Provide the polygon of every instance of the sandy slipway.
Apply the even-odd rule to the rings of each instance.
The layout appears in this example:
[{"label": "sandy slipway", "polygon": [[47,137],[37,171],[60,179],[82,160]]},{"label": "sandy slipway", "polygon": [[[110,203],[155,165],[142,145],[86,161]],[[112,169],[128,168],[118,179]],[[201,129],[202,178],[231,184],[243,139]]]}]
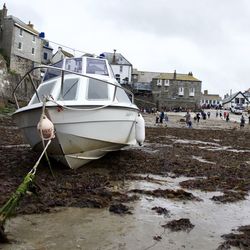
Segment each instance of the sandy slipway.
[{"label": "sandy slipway", "polygon": [[[129,214],[134,212],[128,206],[144,195],[151,197],[159,197],[183,201],[190,200],[202,202],[200,198],[192,194],[192,190],[211,191],[220,191],[220,195],[214,195],[210,200],[216,203],[231,203],[246,199],[250,189],[250,125],[246,124],[244,129],[240,129],[237,123],[232,122],[227,124],[223,121],[214,120],[201,122],[198,127],[194,124],[192,129],[185,128],[185,124],[179,122],[179,117],[170,117],[172,121],[166,126],[153,126],[154,116],[145,116],[147,126],[146,131],[146,140],[143,147],[132,147],[116,152],[111,153],[102,158],[76,170],[68,169],[57,162],[51,161],[55,178],[51,174],[46,160],[40,164],[31,193],[24,198],[16,211],[17,215],[50,212],[59,207],[98,208],[107,208],[113,212]],[[0,118],[0,205],[4,204],[40,156],[33,152],[25,142],[9,116]],[[177,178],[181,176],[192,177],[179,183],[179,188],[175,190],[167,189],[157,189],[149,191],[142,188],[135,188],[128,191],[117,188],[120,184],[129,181],[139,181],[156,182],[150,178],[150,174],[166,177]],[[238,246],[243,242],[245,249],[250,248],[250,236],[243,230],[247,237],[238,237],[236,243],[234,234],[224,236],[225,241],[224,247],[231,245]],[[155,235],[155,240],[160,241],[162,236]],[[184,222],[183,229],[187,220],[179,220]],[[190,223],[190,230],[195,226]],[[247,226],[239,222],[239,226]],[[182,227],[178,223],[178,230]],[[171,226],[175,225],[174,221]]]}]

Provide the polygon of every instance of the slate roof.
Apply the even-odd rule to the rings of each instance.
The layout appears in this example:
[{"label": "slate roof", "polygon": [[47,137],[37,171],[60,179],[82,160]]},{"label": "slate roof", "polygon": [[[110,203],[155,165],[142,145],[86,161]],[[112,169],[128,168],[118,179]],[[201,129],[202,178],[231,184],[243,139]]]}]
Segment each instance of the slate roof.
[{"label": "slate roof", "polygon": [[101,53],[104,54],[106,60],[107,59],[109,63],[110,64],[125,65],[132,66],[132,64],[123,56],[121,56],[123,55],[119,53],[115,53],[115,62],[113,61],[114,53],[106,52]]},{"label": "slate roof", "polygon": [[36,30],[32,28],[28,25],[22,21],[18,18],[14,16],[10,15],[6,17],[6,19],[10,19],[14,21],[15,24],[17,24],[26,30],[31,32],[32,33],[37,34],[35,35],[39,35],[39,32]]},{"label": "slate roof", "polygon": [[182,74],[176,73],[176,77],[174,78],[175,73],[161,73],[157,79],[175,80],[190,81],[194,81],[201,82],[200,80],[196,78],[191,74]]},{"label": "slate roof", "polygon": [[240,91],[238,92],[237,92],[226,98],[222,100],[222,103],[225,104],[231,102],[231,100],[233,100],[237,95],[242,94],[245,98],[247,100],[249,99]]},{"label": "slate roof", "polygon": [[65,56],[71,58],[69,57],[74,57],[74,55],[62,49],[61,50],[62,54]]}]

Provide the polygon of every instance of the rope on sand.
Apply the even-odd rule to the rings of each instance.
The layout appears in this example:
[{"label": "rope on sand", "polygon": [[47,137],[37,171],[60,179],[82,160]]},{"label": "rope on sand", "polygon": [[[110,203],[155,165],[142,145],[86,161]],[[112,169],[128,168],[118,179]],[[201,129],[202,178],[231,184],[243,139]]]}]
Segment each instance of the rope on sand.
[{"label": "rope on sand", "polygon": [[[7,236],[4,232],[4,226],[7,219],[10,218],[23,196],[29,191],[36,174],[37,168],[44,154],[45,154],[48,161],[51,172],[53,176],[54,177],[48,157],[46,153],[46,151],[51,142],[51,141],[55,136],[54,131],[54,127],[53,123],[49,120],[45,114],[46,99],[44,97],[42,112],[39,123],[38,122],[37,128],[41,137],[43,146],[43,150],[39,158],[33,167],[29,172],[24,178],[23,181],[12,195],[10,198],[3,206],[0,210],[0,243],[4,243],[8,242]],[[48,140],[47,144],[45,144],[45,140]]]},{"label": "rope on sand", "polygon": [[35,165],[33,167],[28,174],[24,177],[23,181],[12,195],[11,197],[0,210],[0,242],[4,243],[9,241],[8,240],[4,232],[4,226],[7,219],[10,218],[14,211],[18,205],[22,197],[24,196],[31,186],[36,174],[37,168],[44,154],[51,142],[51,140],[49,140],[39,158]]}]

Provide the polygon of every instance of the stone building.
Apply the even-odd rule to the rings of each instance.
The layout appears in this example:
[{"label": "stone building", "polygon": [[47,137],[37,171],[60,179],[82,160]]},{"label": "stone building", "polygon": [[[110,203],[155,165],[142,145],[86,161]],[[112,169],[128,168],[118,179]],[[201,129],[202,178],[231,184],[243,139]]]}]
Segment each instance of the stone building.
[{"label": "stone building", "polygon": [[157,76],[153,78],[152,83],[152,91],[153,99],[156,104],[156,107],[159,109],[163,108],[168,110],[179,109],[185,110],[188,109],[196,109],[200,107],[201,93],[201,88],[202,82],[193,76],[192,71],[187,74],[180,74],[175,72],[173,73],[161,73]]},{"label": "stone building", "polygon": [[[0,47],[9,65],[9,69],[21,75],[23,75],[34,66],[41,63],[42,42],[39,36],[39,32],[35,30],[33,24],[30,23],[26,24],[16,17],[11,15],[7,15],[7,9],[5,3],[3,8],[0,12]],[[39,72],[37,72],[37,77],[40,77]]]}]

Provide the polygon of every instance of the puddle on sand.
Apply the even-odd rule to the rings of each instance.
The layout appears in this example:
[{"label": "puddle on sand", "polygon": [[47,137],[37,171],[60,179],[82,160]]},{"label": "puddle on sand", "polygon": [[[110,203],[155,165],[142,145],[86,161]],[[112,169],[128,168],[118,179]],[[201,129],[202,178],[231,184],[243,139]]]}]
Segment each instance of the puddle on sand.
[{"label": "puddle on sand", "polygon": [[196,156],[192,156],[192,159],[194,159],[198,161],[203,163],[216,164],[215,162],[208,161],[202,158],[203,157]]},{"label": "puddle on sand", "polygon": [[194,144],[192,145],[202,144],[214,146],[220,146],[220,144],[211,142],[208,142],[196,140],[189,140],[179,139],[177,140],[172,140],[176,145],[176,143],[183,144]]},{"label": "puddle on sand", "polygon": [[0,145],[0,148],[21,148],[22,147],[27,148],[25,147],[30,148],[32,147],[28,144],[19,144],[17,145]]},{"label": "puddle on sand", "polygon": [[[242,225],[250,224],[250,219],[249,210],[250,202],[249,198],[243,201],[231,204],[218,204],[210,199],[212,196],[222,194],[218,192],[204,192],[196,190],[185,190],[204,200],[202,201],[175,201],[170,199],[158,198],[142,195],[140,200],[133,203],[129,203],[126,205],[133,207],[133,214],[121,216],[112,214],[107,209],[71,208],[67,208],[55,213],[23,216],[19,216],[8,221],[6,229],[10,238],[14,239],[18,242],[11,245],[4,245],[2,249],[6,250],[15,249],[24,249],[28,250],[35,249],[86,249],[90,250],[95,249],[121,249],[119,250],[136,249],[143,250],[153,246],[151,249],[204,249],[216,249],[223,240],[220,236],[223,234],[230,233],[232,229]],[[149,190],[153,190],[158,188],[165,189],[179,189],[178,182],[189,179],[184,177],[177,178],[149,175],[150,183],[145,180],[141,181],[126,182],[125,189],[129,190],[135,188]],[[177,232],[172,232],[168,229],[164,230],[161,226],[172,220],[182,218],[188,218],[195,227],[188,233],[183,231]],[[170,218],[159,215],[151,208],[159,206],[170,210]],[[154,241],[153,236],[160,236],[163,238],[159,241]]]},{"label": "puddle on sand", "polygon": [[237,153],[246,153],[250,152],[250,150],[245,150],[235,149],[229,146],[221,146],[219,147],[198,147],[201,149],[205,149],[209,151],[225,151]]}]

